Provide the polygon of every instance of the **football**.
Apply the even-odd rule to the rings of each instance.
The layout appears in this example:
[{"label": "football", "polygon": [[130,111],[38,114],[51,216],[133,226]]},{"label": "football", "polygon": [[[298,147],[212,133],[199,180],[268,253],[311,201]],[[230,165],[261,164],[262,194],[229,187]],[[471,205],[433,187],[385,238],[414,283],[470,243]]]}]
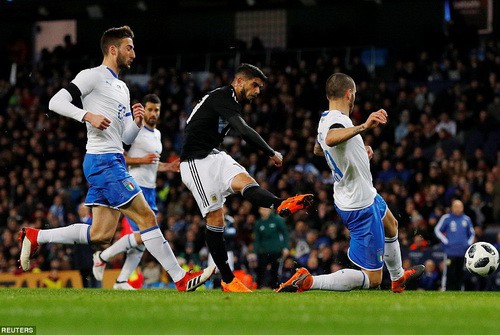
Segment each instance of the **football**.
[{"label": "football", "polygon": [[467,250],[465,254],[465,264],[468,271],[473,274],[481,276],[486,277],[490,275],[495,272],[498,267],[500,259],[498,250],[491,244],[486,242],[476,242],[470,246]]}]

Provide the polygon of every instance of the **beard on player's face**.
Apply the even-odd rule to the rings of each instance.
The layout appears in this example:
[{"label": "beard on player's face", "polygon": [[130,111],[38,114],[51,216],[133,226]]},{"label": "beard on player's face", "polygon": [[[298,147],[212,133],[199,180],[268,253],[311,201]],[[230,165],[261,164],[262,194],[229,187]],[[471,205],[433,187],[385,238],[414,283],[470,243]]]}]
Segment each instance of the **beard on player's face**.
[{"label": "beard on player's face", "polygon": [[155,116],[151,116],[149,117],[145,117],[144,120],[147,126],[151,128],[152,128],[156,127],[157,123],[157,117]]},{"label": "beard on player's face", "polygon": [[241,95],[242,102],[249,101],[250,101],[250,100],[247,95],[247,91],[244,85],[243,85],[240,92],[240,97]]},{"label": "beard on player's face", "polygon": [[351,114],[353,110],[354,106],[354,102],[355,98],[354,94],[351,94],[349,101],[349,114]]}]

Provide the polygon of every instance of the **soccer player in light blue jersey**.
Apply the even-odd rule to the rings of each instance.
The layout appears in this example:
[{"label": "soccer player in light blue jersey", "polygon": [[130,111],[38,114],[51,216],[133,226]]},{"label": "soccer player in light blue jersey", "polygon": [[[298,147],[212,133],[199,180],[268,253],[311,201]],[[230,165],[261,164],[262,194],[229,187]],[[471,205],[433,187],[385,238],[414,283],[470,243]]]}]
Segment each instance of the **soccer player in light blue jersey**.
[{"label": "soccer player in light blue jersey", "polygon": [[60,228],[40,230],[27,227],[22,229],[19,236],[21,243],[20,263],[24,271],[30,270],[30,258],[34,255],[41,244],[48,243],[78,244],[109,243],[114,235],[121,213],[137,223],[144,246],[160,263],[169,274],[179,291],[193,291],[210,277],[215,269],[209,268],[195,273],[187,272],[179,266],[170,246],[163,236],[157,224],[155,214],[148,204],[140,187],[134,178],[128,173],[125,162],[123,143],[131,144],[140,132],[145,112],[142,104],[137,103],[130,107],[130,95],[128,87],[119,77],[120,71],[129,69],[136,55],[133,41],[134,35],[129,26],[106,29],[101,38],[101,48],[104,60],[100,66],[83,70],[75,77],[67,87],[60,90],[49,101],[49,109],[61,115],[86,123],[87,131],[87,142],[83,168],[85,176],[90,186],[85,201],[86,205],[92,207],[93,222],[91,226],[81,223]]}]

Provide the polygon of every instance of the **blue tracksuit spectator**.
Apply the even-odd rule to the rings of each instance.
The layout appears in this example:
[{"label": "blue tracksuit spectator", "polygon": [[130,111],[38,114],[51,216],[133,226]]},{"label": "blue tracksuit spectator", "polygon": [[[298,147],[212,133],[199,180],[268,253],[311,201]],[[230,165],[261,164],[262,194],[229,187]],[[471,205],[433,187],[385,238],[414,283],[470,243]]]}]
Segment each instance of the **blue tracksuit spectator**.
[{"label": "blue tracksuit spectator", "polygon": [[445,268],[443,273],[442,286],[443,290],[463,290],[464,268],[464,255],[468,247],[473,243],[475,235],[473,225],[470,217],[464,214],[464,204],[459,200],[453,200],[451,208],[451,212],[442,216],[436,225],[434,230],[435,234],[443,244],[445,256]]}]

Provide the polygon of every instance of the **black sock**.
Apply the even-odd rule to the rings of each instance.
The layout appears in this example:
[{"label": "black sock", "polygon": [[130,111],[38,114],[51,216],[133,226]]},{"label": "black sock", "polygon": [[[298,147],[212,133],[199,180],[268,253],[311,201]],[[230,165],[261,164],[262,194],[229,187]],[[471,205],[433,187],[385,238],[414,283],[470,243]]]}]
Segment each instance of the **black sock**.
[{"label": "black sock", "polygon": [[283,200],[277,197],[270,192],[255,184],[251,184],[241,191],[243,197],[248,200],[253,204],[259,207],[273,208],[276,209],[279,207]]},{"label": "black sock", "polygon": [[223,235],[224,231],[224,227],[212,226],[206,225],[206,242],[210,253],[221,275],[222,279],[226,283],[230,283],[233,279],[235,277],[228,264],[227,250],[226,250],[224,237]]}]

